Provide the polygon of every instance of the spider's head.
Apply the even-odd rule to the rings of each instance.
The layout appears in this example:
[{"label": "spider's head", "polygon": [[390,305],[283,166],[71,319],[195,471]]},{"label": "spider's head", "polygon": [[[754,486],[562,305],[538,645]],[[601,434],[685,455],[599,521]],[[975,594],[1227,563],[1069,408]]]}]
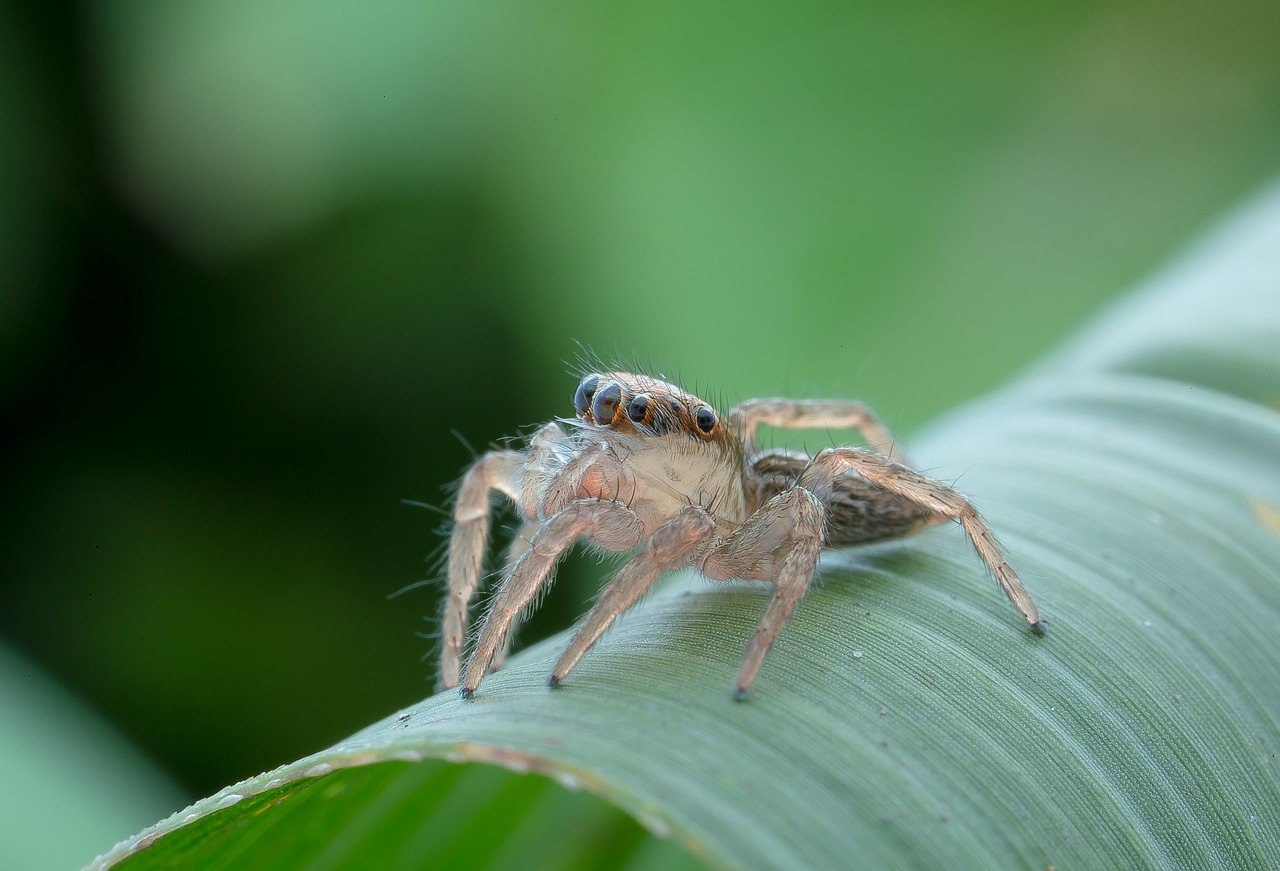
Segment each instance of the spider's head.
[{"label": "spider's head", "polygon": [[671,384],[648,376],[622,372],[586,375],[578,385],[573,401],[578,417],[584,422],[622,434],[640,437],[683,435],[704,442],[720,442],[731,437],[724,422],[709,404]]}]

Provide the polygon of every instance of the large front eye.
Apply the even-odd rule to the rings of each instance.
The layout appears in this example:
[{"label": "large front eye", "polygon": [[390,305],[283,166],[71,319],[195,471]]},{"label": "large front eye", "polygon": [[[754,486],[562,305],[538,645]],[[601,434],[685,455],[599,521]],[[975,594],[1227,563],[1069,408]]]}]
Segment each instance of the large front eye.
[{"label": "large front eye", "polygon": [[579,384],[574,396],[574,407],[579,414],[585,414],[591,406],[592,399],[598,385],[598,375],[588,375]]},{"label": "large front eye", "polygon": [[716,424],[716,416],[714,412],[710,407],[703,405],[696,410],[694,417],[695,422],[699,430],[705,434],[710,435]]},{"label": "large front eye", "polygon": [[592,403],[592,414],[597,424],[607,424],[611,423],[616,413],[621,400],[621,388],[616,384],[610,384],[595,393]]}]

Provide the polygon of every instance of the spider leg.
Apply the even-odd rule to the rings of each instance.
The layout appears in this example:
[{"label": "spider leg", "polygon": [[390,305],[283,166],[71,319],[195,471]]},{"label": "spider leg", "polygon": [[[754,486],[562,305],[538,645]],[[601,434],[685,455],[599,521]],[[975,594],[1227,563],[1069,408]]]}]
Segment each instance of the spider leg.
[{"label": "spider leg", "polygon": [[[527,552],[534,536],[542,524],[538,522],[526,522],[521,525],[511,542],[504,563],[503,577],[509,577],[521,557]],[[518,614],[513,617],[511,626],[504,638],[503,643],[495,652],[489,667],[489,671],[498,671],[504,663],[521,622],[522,614]]]},{"label": "spider leg", "polygon": [[642,549],[615,574],[554,666],[549,682],[552,687],[557,686],[618,616],[630,608],[662,574],[687,562],[691,551],[715,534],[715,522],[707,511],[699,506],[688,506],[663,523],[646,542]]},{"label": "spider leg", "polygon": [[642,535],[642,523],[634,511],[619,503],[595,498],[572,501],[542,525],[498,593],[485,618],[476,646],[467,665],[462,692],[463,698],[470,698],[479,684],[498,649],[503,645],[513,623],[551,576],[557,562],[582,536],[589,536],[600,546],[608,550],[625,550],[638,544]]},{"label": "spider leg", "polygon": [[856,448],[828,448],[819,453],[812,464],[800,477],[799,486],[821,493],[830,493],[836,475],[850,470],[883,489],[901,496],[942,518],[958,521],[969,536],[980,558],[994,574],[1006,596],[1023,616],[1033,631],[1045,631],[1036,604],[1007,560],[995,538],[977,511],[964,495],[949,486],[873,452]]},{"label": "spider leg", "polygon": [[729,416],[742,439],[746,455],[750,457],[756,452],[755,437],[758,426],[762,424],[785,429],[855,429],[874,451],[901,463],[907,462],[903,453],[898,449],[894,435],[867,406],[860,402],[847,400],[797,400],[781,398],[747,400],[731,409]]},{"label": "spider leg", "polygon": [[454,524],[448,552],[448,588],[443,617],[440,680],[444,687],[454,687],[458,681],[463,644],[468,623],[468,606],[479,584],[489,532],[490,492],[495,489],[512,494],[525,457],[517,451],[493,451],[482,456],[467,472],[463,478],[453,510]]},{"label": "spider leg", "polygon": [[821,499],[803,487],[797,486],[778,494],[763,505],[719,547],[703,560],[700,570],[715,581],[736,578],[771,579],[775,585],[774,594],[744,654],[736,681],[735,699],[744,699],[774,641],[807,591],[816,568],[823,541],[825,512]]}]

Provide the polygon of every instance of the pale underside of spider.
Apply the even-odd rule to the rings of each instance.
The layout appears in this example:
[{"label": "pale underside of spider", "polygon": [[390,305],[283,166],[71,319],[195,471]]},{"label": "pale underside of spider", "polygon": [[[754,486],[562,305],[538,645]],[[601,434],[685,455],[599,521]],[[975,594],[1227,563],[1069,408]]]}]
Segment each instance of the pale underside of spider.
[{"label": "pale underside of spider", "polygon": [[[486,673],[502,666],[516,627],[539,593],[551,582],[558,561],[580,540],[610,552],[636,551],[611,579],[553,668],[549,685],[557,686],[618,616],[632,606],[663,573],[689,566],[714,582],[740,579],[772,582],[774,594],[746,650],[736,679],[735,698],[744,699],[773,643],[809,587],[822,549],[896,539],[952,519],[963,527],[980,557],[1033,631],[1044,632],[1038,609],[978,512],[963,494],[910,468],[887,428],[860,402],[835,400],[754,399],[738,404],[723,418],[705,401],[663,380],[622,371],[584,376],[573,399],[577,417],[546,424],[533,434],[524,450],[494,450],[483,455],[465,474],[458,492],[448,556],[448,588],[442,629],[441,682],[471,698]],[[511,500],[522,522],[507,555],[502,577],[462,672],[469,605],[480,583],[488,540],[491,493],[496,490]],[[785,450],[758,450],[756,440],[760,425],[784,429],[854,429],[868,447],[831,447],[812,456]]]}]

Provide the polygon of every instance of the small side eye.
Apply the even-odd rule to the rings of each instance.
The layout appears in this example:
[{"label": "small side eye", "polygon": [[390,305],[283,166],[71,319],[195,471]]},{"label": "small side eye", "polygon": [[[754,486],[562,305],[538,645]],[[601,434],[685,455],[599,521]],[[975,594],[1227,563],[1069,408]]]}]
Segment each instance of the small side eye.
[{"label": "small side eye", "polygon": [[580,414],[585,414],[591,406],[592,399],[598,385],[598,376],[594,375],[589,375],[582,380],[578,386],[573,399],[575,409]]},{"label": "small side eye", "polygon": [[695,422],[700,431],[705,434],[710,434],[716,425],[716,416],[713,410],[707,406],[703,405],[697,409],[694,416]]},{"label": "small side eye", "polygon": [[634,398],[629,405],[628,410],[628,416],[633,422],[640,423],[645,419],[649,404],[648,396],[640,395]]},{"label": "small side eye", "polygon": [[610,384],[596,392],[592,402],[592,414],[597,424],[607,425],[612,422],[621,400],[621,388],[616,384]]}]

